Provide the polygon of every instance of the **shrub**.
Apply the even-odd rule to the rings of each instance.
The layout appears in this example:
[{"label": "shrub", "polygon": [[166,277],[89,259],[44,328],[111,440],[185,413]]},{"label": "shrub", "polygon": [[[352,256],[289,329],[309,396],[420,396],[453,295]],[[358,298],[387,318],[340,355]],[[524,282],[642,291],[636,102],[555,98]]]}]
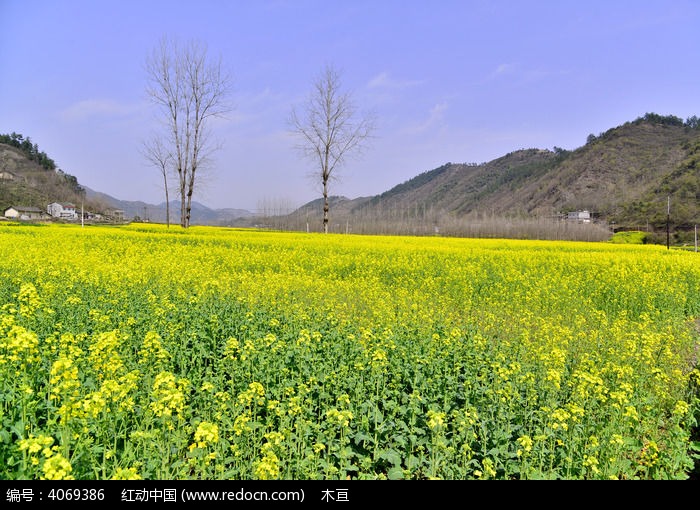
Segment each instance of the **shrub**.
[{"label": "shrub", "polygon": [[616,233],[611,237],[610,242],[616,244],[647,244],[650,239],[649,233],[640,231],[624,231]]}]

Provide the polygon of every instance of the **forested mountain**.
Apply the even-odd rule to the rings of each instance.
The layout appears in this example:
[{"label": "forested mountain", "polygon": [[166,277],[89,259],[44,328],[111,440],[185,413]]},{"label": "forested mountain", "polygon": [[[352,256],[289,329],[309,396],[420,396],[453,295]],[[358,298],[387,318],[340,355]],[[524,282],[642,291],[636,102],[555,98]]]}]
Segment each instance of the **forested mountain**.
[{"label": "forested mountain", "polygon": [[[340,207],[335,212],[336,221],[344,222],[360,218],[380,218],[386,221],[425,221],[437,222],[438,218],[469,218],[498,217],[506,219],[543,218],[562,218],[572,211],[588,210],[595,221],[607,223],[617,229],[666,230],[668,199],[671,203],[671,228],[675,231],[691,230],[700,220],[700,130],[697,116],[687,119],[651,113],[597,135],[589,135],[586,144],[572,151],[556,148],[552,150],[533,148],[518,150],[486,163],[448,163],[406,181],[377,196],[351,201],[335,198]],[[321,206],[313,201],[302,208],[305,215]]]},{"label": "forested mountain", "polygon": [[[472,222],[488,218],[505,221],[564,218],[570,211],[589,210],[593,221],[617,230],[644,230],[658,234],[665,231],[668,218],[677,241],[682,242],[700,221],[700,123],[695,115],[685,121],[677,117],[648,114],[597,135],[591,134],[584,145],[574,150],[531,148],[517,150],[486,163],[449,163],[419,174],[379,195],[359,198],[331,197],[331,221],[336,231],[358,231],[359,223],[380,225],[385,232],[427,233],[451,221]],[[124,209],[126,218],[164,222],[165,204],[154,205],[141,202],[125,202],[103,193],[82,188],[74,177],[57,169],[52,160],[27,138],[14,134],[0,136],[0,177],[0,209],[13,205],[44,207],[52,201],[84,201],[97,211],[110,207]],[[193,210],[193,223],[238,226],[264,225],[281,228],[308,229],[320,221],[321,200],[314,200],[289,215],[266,214],[264,218],[241,209],[213,210],[197,203]]]},{"label": "forested mountain", "polygon": [[69,202],[79,207],[83,205],[92,211],[104,210],[108,205],[96,201],[86,200],[85,190],[78,182],[76,177],[65,172],[56,166],[55,162],[28,137],[15,133],[8,135],[0,135],[0,214],[9,207],[38,207],[44,211],[51,202]]},{"label": "forested mountain", "polygon": [[[102,192],[92,190],[79,184],[77,178],[58,168],[53,160],[44,152],[39,150],[38,144],[32,142],[31,138],[15,133],[8,135],[0,135],[0,216],[8,207],[34,207],[46,211],[49,204],[54,202],[71,203],[80,209],[110,217],[114,210],[122,211],[124,220],[130,221],[135,219],[166,223],[166,208],[164,203],[154,205],[138,201],[124,201]],[[229,209],[213,210],[201,204],[193,203],[192,224],[227,225],[253,213],[239,209]],[[177,221],[179,203],[172,202],[171,207],[171,220]]]}]

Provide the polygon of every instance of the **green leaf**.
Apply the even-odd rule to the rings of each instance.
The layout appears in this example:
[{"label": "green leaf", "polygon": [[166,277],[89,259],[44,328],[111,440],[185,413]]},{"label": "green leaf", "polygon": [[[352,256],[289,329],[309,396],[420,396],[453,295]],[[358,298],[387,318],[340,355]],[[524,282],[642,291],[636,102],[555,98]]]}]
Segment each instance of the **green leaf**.
[{"label": "green leaf", "polygon": [[10,427],[13,432],[18,436],[16,437],[22,438],[24,437],[25,431],[24,423],[22,420],[18,421]]},{"label": "green leaf", "polygon": [[420,464],[420,460],[417,457],[413,455],[409,455],[406,462],[406,465],[409,470],[412,470]]},{"label": "green leaf", "polygon": [[392,442],[401,447],[405,447],[407,443],[407,440],[405,436],[401,434],[397,434],[397,435],[392,436],[391,441],[392,439]]},{"label": "green leaf", "polygon": [[400,466],[401,462],[401,458],[400,454],[396,451],[392,449],[388,450],[384,450],[378,455],[378,459],[382,459],[395,466]]},{"label": "green leaf", "polygon": [[399,480],[404,478],[404,474],[403,469],[397,466],[390,468],[387,473],[387,478],[390,480]]},{"label": "green leaf", "polygon": [[356,445],[362,446],[362,443],[371,443],[372,441],[372,437],[367,434],[363,432],[358,432],[354,437],[354,441]]},{"label": "green leaf", "polygon": [[12,439],[10,433],[6,429],[2,429],[1,431],[0,429],[0,442],[5,443],[10,443]]}]

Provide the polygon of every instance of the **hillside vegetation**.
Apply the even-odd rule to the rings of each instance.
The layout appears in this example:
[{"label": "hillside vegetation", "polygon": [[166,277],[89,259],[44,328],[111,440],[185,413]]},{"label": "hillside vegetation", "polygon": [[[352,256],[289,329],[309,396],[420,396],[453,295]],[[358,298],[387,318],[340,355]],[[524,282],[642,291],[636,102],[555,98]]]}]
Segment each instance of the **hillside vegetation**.
[{"label": "hillside vegetation", "polygon": [[55,162],[44,152],[39,150],[38,145],[29,138],[17,133],[6,135],[0,135],[0,214],[10,207],[37,207],[45,211],[48,205],[53,202],[69,202],[79,206],[83,205],[95,212],[102,212],[108,207],[100,201],[86,200],[84,188],[79,184],[76,177],[65,172],[56,166]]},{"label": "hillside vegetation", "polygon": [[560,218],[572,211],[589,210],[595,220],[618,229],[644,230],[653,233],[665,232],[669,196],[672,204],[670,220],[676,243],[684,240],[700,218],[700,130],[694,117],[685,122],[676,117],[648,114],[597,136],[590,135],[585,145],[573,151],[533,149],[519,150],[484,164],[447,164],[409,180],[368,201],[363,201],[350,211],[356,216],[427,219],[436,222],[445,217],[475,220],[493,216],[511,219]]},{"label": "hillside vegetation", "polygon": [[[668,219],[672,244],[692,244],[695,226],[700,220],[700,123],[695,115],[684,121],[677,117],[649,113],[597,135],[591,134],[584,145],[574,150],[530,148],[517,150],[485,163],[448,163],[421,173],[379,195],[352,199],[340,196],[331,197],[330,230],[335,232],[551,239],[604,240],[615,231],[633,230],[647,232],[649,243],[666,243],[666,223]],[[164,208],[139,202],[122,202],[99,192],[85,191],[73,177],[56,168],[52,160],[27,139],[13,133],[0,137],[0,170],[15,173],[19,179],[0,181],[0,206],[21,205],[44,208],[52,201],[78,201],[83,198],[97,211],[108,206],[124,209],[129,219],[141,216],[155,222],[164,221]],[[201,224],[237,226],[263,226],[276,229],[317,231],[320,227],[322,200],[315,200],[289,214],[272,206],[258,216],[237,209],[213,211],[201,206],[202,213],[192,220]],[[593,220],[589,223],[564,221],[568,212],[588,210]]]}]

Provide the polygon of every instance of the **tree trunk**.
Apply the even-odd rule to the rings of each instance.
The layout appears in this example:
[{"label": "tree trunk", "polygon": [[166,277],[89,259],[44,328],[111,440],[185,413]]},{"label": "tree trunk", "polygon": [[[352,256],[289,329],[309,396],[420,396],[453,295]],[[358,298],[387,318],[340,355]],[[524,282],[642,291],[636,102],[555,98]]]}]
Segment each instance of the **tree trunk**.
[{"label": "tree trunk", "polygon": [[181,206],[180,209],[181,215],[180,223],[183,228],[187,228],[186,219],[186,206],[185,208],[186,201],[186,197],[184,185],[185,184],[181,184],[180,197]]},{"label": "tree trunk", "polygon": [[166,220],[167,228],[169,228],[170,224],[170,214],[169,199],[169,195],[167,183],[167,178],[164,173],[165,196],[166,200]]},{"label": "tree trunk", "polygon": [[186,214],[186,227],[190,227],[192,200],[194,190],[195,174],[196,170],[196,166],[192,165],[187,193]]},{"label": "tree trunk", "polygon": [[303,111],[300,116],[295,108],[292,109],[290,121],[295,134],[300,136],[301,142],[299,146],[304,156],[310,158],[314,164],[319,163],[320,176],[323,187],[323,233],[329,233],[329,210],[328,181],[332,176],[336,177],[346,155],[359,149],[369,137],[374,127],[374,119],[372,114],[360,119],[354,119],[356,110],[350,95],[340,90],[340,74],[328,64],[313,84],[313,90],[303,107]]},{"label": "tree trunk", "polygon": [[158,147],[155,156],[174,157],[179,180],[180,223],[183,228],[189,228],[191,215],[191,204],[195,183],[195,172],[207,156],[201,149],[206,145],[203,136],[205,125],[213,117],[218,117],[230,110],[226,97],[229,91],[229,78],[221,73],[220,63],[207,61],[206,48],[195,41],[190,42],[183,48],[178,48],[177,41],[164,38],[147,62],[147,70],[149,77],[148,93],[155,104],[160,108],[169,131],[168,139],[171,150],[162,150]]},{"label": "tree trunk", "polygon": [[324,181],[323,188],[324,205],[323,208],[323,231],[326,235],[328,233],[329,213],[328,189],[327,185],[327,181]]}]

